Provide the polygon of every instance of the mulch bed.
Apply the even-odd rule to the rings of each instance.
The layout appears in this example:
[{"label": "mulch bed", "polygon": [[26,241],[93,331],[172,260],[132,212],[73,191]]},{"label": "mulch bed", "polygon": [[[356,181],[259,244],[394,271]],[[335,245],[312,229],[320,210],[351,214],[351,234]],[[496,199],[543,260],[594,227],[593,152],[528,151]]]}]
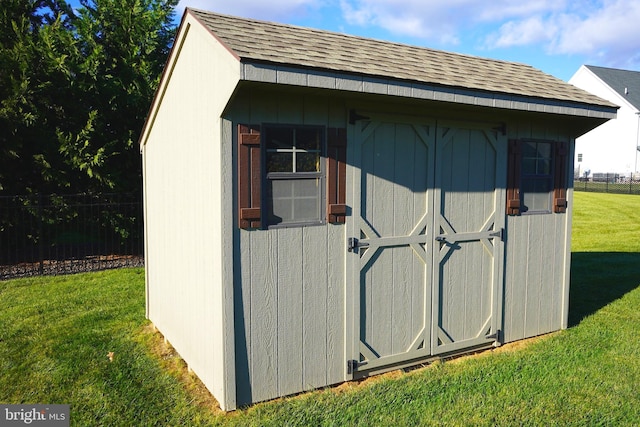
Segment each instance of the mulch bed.
[{"label": "mulch bed", "polygon": [[113,269],[128,267],[140,267],[144,266],[144,259],[142,256],[124,255],[99,255],[97,256],[91,256],[78,259],[56,260],[43,260],[42,262],[28,263],[21,263],[13,265],[0,265],[0,280],[6,280],[14,278],[38,276],[41,275],[57,275]]}]

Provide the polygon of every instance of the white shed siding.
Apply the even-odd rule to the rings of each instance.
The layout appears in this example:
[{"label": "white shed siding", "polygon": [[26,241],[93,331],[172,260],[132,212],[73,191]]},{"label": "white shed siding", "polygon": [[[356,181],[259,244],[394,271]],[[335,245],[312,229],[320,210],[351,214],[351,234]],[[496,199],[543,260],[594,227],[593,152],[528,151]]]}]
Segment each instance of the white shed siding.
[{"label": "white shed siding", "polygon": [[207,32],[198,22],[187,16],[179,34],[156,99],[157,104],[142,140],[143,159],[145,167],[146,256],[147,292],[147,315],[201,379],[224,408],[235,408],[235,390],[229,386],[228,369],[233,363],[225,358],[234,348],[225,348],[226,337],[225,329],[233,330],[232,315],[225,313],[225,281],[232,278],[224,276],[226,256],[222,230],[225,212],[221,204],[229,180],[224,178],[221,165],[222,112],[239,80],[239,62]]},{"label": "white shed siding", "polygon": [[640,116],[636,114],[638,110],[630,104],[627,100],[606,84],[590,70],[582,66],[570,80],[571,84],[588,91],[621,107],[618,111],[617,118],[609,121],[580,137],[576,141],[576,154],[582,154],[582,162],[578,164],[576,156],[575,168],[580,168],[579,173],[582,177],[584,171],[589,170],[593,173],[622,173],[627,174],[634,171],[635,163],[636,147],[638,143],[638,133]]}]

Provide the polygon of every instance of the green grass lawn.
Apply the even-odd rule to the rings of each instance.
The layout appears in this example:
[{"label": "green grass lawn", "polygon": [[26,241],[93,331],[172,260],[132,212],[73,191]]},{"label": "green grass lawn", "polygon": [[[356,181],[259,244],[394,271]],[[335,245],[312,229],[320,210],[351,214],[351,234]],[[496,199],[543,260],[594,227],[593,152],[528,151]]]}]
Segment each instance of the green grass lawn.
[{"label": "green grass lawn", "polygon": [[86,426],[297,425],[603,425],[640,425],[640,197],[576,192],[575,204],[570,329],[528,342],[407,372],[398,372],[355,383],[262,404],[226,415],[215,410],[173,353],[165,347],[159,335],[152,332],[144,318],[144,272],[138,268],[68,276],[23,279],[0,282],[0,403],[70,403],[72,425]]}]

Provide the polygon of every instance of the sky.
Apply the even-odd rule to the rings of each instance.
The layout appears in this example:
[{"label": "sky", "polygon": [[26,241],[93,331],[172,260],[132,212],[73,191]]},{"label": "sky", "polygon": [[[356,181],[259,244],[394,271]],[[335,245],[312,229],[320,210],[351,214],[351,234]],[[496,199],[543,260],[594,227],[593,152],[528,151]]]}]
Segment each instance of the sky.
[{"label": "sky", "polygon": [[640,1],[636,0],[181,0],[176,11],[179,20],[186,6],[214,12],[313,28],[502,60],[525,63],[566,81],[584,64],[640,71]]}]

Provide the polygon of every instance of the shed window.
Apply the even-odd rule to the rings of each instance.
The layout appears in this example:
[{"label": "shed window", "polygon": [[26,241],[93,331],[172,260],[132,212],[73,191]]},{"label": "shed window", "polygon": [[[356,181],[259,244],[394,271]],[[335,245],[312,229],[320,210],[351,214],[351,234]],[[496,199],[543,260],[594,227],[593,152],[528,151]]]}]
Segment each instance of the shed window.
[{"label": "shed window", "polygon": [[324,168],[321,160],[324,156],[324,141],[322,128],[316,127],[286,126],[264,126],[265,152],[265,169],[266,189],[265,202],[267,211],[265,220],[267,226],[303,224],[318,224],[324,221],[322,208],[323,204],[323,182]]},{"label": "shed window", "polygon": [[561,213],[566,211],[566,195],[567,179],[566,175],[567,143],[545,140],[510,140],[509,145],[509,154],[507,200],[507,215],[546,213]]},{"label": "shed window", "polygon": [[238,223],[240,228],[246,229],[331,223],[345,223],[346,210],[346,128],[326,128],[319,126],[281,125],[252,125],[238,124]]},{"label": "shed window", "polygon": [[522,173],[521,190],[522,206],[521,211],[531,213],[550,213],[552,199],[553,183],[552,166],[553,162],[551,142],[527,141],[523,141],[522,146]]}]

